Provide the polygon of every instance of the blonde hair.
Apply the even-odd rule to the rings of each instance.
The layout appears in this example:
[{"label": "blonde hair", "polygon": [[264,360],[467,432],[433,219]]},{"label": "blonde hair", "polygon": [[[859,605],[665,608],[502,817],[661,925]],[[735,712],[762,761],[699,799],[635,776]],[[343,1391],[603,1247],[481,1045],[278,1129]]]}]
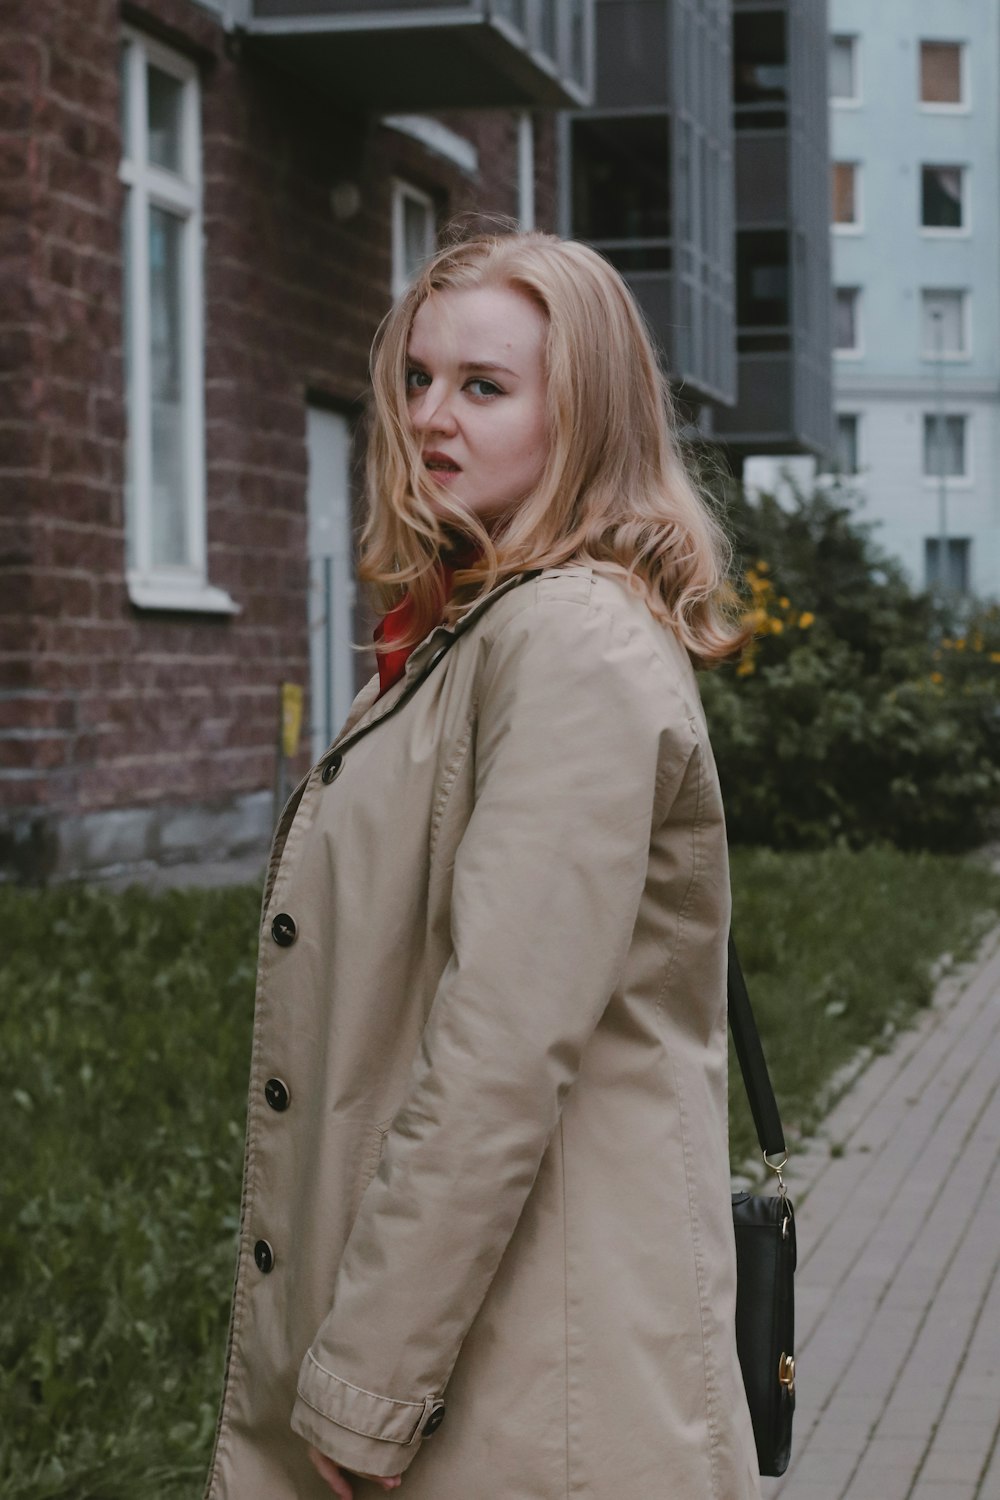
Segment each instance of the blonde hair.
[{"label": "blonde hair", "polygon": [[[673,628],[696,663],[708,664],[738,653],[751,633],[737,612],[735,592],[728,581],[732,550],[708,500],[703,497],[682,459],[672,398],[638,306],[617,272],[590,247],[551,235],[534,232],[480,236],[448,245],[432,258],[382,323],[372,347],[373,408],[367,463],[368,518],[361,537],[359,576],[373,587],[382,614],[408,591],[412,599],[411,627],[404,644],[422,639],[442,615],[439,559],[456,535],[479,553],[457,570],[444,617],[453,621],[474,600],[517,572],[578,562],[618,577],[642,596],[655,617]],[[430,485],[407,413],[407,346],[416,311],[433,292],[491,286],[510,288],[530,297],[548,319],[545,353],[549,440],[547,461],[535,491],[487,529],[478,518]]]}]

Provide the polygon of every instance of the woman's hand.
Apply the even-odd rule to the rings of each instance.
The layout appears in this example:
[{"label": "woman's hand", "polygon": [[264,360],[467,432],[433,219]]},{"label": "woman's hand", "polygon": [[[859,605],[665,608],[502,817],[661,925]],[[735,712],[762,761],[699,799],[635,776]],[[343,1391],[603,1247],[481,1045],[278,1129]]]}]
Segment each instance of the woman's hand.
[{"label": "woman's hand", "polygon": [[[351,1471],[343,1470],[333,1461],[311,1446],[308,1449],[308,1456],[315,1469],[329,1486],[332,1492],[342,1500],[353,1500],[353,1491],[347,1476]],[[402,1476],[385,1477],[366,1474],[354,1474],[355,1477],[363,1478],[380,1485],[386,1491],[396,1488],[400,1485]]]}]

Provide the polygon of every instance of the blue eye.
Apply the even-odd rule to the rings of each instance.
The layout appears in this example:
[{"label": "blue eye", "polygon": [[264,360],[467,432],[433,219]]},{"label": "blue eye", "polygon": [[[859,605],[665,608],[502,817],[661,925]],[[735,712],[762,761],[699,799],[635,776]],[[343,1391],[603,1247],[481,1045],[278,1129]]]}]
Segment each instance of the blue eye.
[{"label": "blue eye", "polygon": [[501,388],[491,381],[483,377],[475,377],[466,384],[469,388],[476,386],[489,388],[480,391],[476,393],[481,399],[487,399],[497,395],[503,394]]},{"label": "blue eye", "polygon": [[406,373],[406,389],[410,391],[418,389],[424,389],[431,383],[430,378],[424,371],[414,368],[409,368]]}]

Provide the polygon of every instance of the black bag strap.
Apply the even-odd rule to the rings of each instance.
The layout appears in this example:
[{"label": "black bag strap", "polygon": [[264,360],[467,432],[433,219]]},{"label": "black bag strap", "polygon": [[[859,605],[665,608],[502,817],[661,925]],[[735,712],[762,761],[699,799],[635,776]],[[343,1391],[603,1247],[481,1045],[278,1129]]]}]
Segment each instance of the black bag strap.
[{"label": "black bag strap", "polygon": [[728,1016],[734,1044],[760,1145],[766,1164],[776,1171],[787,1153],[779,1112],[734,940],[730,932],[728,947]]}]

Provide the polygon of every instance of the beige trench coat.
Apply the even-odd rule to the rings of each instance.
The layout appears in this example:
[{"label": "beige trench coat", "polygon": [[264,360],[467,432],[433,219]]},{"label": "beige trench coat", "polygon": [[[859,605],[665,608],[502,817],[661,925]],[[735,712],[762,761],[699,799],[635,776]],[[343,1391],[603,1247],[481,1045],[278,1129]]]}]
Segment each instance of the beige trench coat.
[{"label": "beige trench coat", "polygon": [[[226,1385],[208,1491],[211,1500],[324,1500],[330,1493],[307,1462],[306,1439],[350,1469],[403,1477],[405,1500],[750,1500],[760,1494],[755,1449],[735,1345],[735,1259],[727,1146],[726,947],[730,902],[721,798],[692,668],[676,638],[619,582],[577,566],[502,584],[455,627],[438,627],[411,655],[404,678],[376,702],[377,678],[360,693],[336,746],[293,794],[277,828],[263,904],[242,1222]],[[358,1480],[356,1495],[372,1500],[382,1489]]]}]

